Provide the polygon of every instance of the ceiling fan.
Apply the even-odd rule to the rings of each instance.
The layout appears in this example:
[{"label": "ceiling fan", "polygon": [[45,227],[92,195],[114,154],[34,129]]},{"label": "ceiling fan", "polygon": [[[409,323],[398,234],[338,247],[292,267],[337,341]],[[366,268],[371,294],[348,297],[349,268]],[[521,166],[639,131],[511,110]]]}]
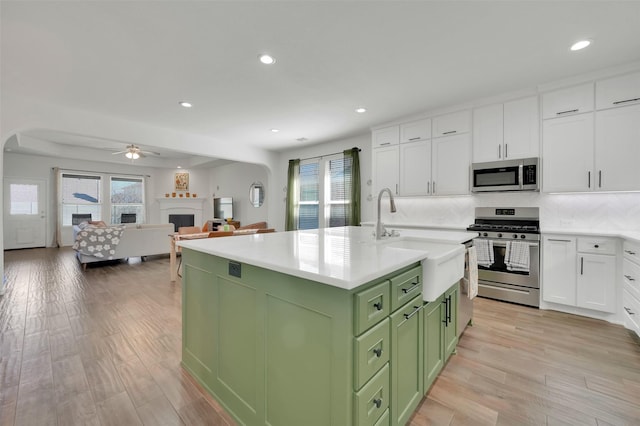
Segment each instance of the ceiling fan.
[{"label": "ceiling fan", "polygon": [[126,158],[133,160],[140,159],[138,158],[143,158],[147,155],[155,155],[159,157],[160,153],[151,151],[145,151],[141,150],[138,146],[132,144],[127,146],[124,151],[113,152],[112,155],[124,154]]}]

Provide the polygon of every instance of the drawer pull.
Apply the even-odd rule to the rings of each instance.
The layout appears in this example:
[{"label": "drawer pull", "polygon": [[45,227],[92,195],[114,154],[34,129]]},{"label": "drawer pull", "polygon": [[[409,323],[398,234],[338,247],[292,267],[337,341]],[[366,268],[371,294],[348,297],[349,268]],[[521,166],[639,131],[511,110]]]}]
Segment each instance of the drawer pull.
[{"label": "drawer pull", "polygon": [[412,141],[418,140],[421,138],[419,137],[413,137],[415,138],[410,138],[407,140]]},{"label": "drawer pull", "polygon": [[457,132],[456,130],[452,130],[452,131],[443,132],[442,134],[444,135],[453,134]]},{"label": "drawer pull", "polygon": [[402,289],[402,293],[406,294],[412,291],[417,288],[418,288],[419,280],[417,281],[412,283],[410,287]]},{"label": "drawer pull", "polygon": [[630,310],[632,309],[625,307],[624,308],[629,315],[635,315],[635,313]]},{"label": "drawer pull", "polygon": [[414,306],[414,311],[413,311],[409,314],[404,314],[405,319],[409,319],[413,316],[420,310],[420,306]]},{"label": "drawer pull", "polygon": [[573,110],[569,110],[558,112],[557,111],[556,115],[560,115],[570,113],[578,112],[578,109],[571,109]]},{"label": "drawer pull", "polygon": [[571,240],[565,239],[557,239],[549,238],[546,240],[556,242],[571,242]]},{"label": "drawer pull", "polygon": [[372,305],[376,308],[377,312],[378,311],[382,310],[382,302],[377,302]]},{"label": "drawer pull", "polygon": [[389,145],[392,143],[388,142],[384,142],[386,143],[381,143],[378,145],[383,146]]},{"label": "drawer pull", "polygon": [[629,99],[620,101],[616,101],[612,103],[615,105],[616,105],[629,102],[639,101],[640,99],[640,98],[632,98],[634,99]]},{"label": "drawer pull", "polygon": [[636,255],[636,252],[634,252],[630,250],[624,250],[625,252],[631,255]]},{"label": "drawer pull", "polygon": [[373,353],[377,356],[376,357],[380,358],[382,354],[382,348],[375,348],[377,349],[373,349]]},{"label": "drawer pull", "polygon": [[376,407],[376,408],[380,408],[382,404],[382,400],[381,398],[377,398],[373,400],[373,402]]},{"label": "drawer pull", "polygon": [[630,281],[635,281],[635,280],[632,276],[628,275],[625,274],[624,276]]}]

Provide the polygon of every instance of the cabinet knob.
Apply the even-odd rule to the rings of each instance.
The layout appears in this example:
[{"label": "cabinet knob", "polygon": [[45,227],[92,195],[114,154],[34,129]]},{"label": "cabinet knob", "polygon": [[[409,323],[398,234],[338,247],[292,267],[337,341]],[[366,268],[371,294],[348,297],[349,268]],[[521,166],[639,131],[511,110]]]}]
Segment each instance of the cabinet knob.
[{"label": "cabinet knob", "polygon": [[374,303],[373,305],[376,309],[378,311],[382,310],[382,302],[376,302],[378,303]]},{"label": "cabinet knob", "polygon": [[599,246],[600,245],[596,244],[595,243],[594,248],[599,248]]},{"label": "cabinet knob", "polygon": [[373,350],[373,351],[376,356],[376,357],[380,358],[382,353],[382,348],[377,348]]},{"label": "cabinet knob", "polygon": [[382,400],[381,398],[377,398],[373,400],[373,402],[376,407],[376,408],[380,408],[382,404]]}]

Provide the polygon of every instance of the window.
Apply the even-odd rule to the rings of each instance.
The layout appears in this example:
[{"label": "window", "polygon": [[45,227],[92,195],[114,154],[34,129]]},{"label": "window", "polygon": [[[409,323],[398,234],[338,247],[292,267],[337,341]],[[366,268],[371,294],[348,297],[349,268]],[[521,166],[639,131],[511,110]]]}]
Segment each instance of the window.
[{"label": "window", "polygon": [[144,216],[144,184],[142,178],[111,177],[110,181],[111,183],[110,197],[111,207],[111,223],[115,224],[122,223],[122,218],[134,218],[131,215],[135,214],[136,222],[141,221]]},{"label": "window", "polygon": [[63,226],[72,226],[72,214],[77,213],[91,214],[92,220],[101,220],[101,177],[94,175],[81,175],[62,173],[61,186],[62,222]]},{"label": "window", "polygon": [[38,201],[38,185],[24,184],[12,184],[10,186],[10,215],[35,215],[39,214]]},{"label": "window", "polygon": [[300,190],[299,199],[298,229],[313,229],[321,227],[331,227],[344,226],[348,224],[347,210],[351,197],[351,179],[352,175],[351,158],[339,155],[304,161],[300,163],[299,174],[299,186]]}]

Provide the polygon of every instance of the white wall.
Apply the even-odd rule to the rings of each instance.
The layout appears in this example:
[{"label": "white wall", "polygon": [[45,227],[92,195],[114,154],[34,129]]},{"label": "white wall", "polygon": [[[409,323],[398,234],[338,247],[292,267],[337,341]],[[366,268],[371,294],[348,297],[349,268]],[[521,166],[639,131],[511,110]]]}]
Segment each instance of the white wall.
[{"label": "white wall", "polygon": [[[234,220],[240,221],[242,226],[257,222],[267,221],[269,227],[275,227],[273,223],[269,223],[269,205],[273,198],[275,193],[268,180],[267,168],[259,165],[244,163],[233,163],[211,169],[209,179],[209,186],[210,190],[209,194],[211,209],[214,197],[233,197],[233,206]],[[250,185],[255,182],[262,182],[265,186],[265,193],[264,204],[260,207],[256,208],[250,204],[249,195]],[[209,217],[213,217],[212,213]]]},{"label": "white wall", "polygon": [[357,147],[361,149],[359,157],[361,170],[361,220],[365,222],[373,220],[373,198],[371,182],[372,176],[371,137],[369,133],[349,138],[282,152],[279,159],[277,168],[274,172],[275,191],[273,199],[275,216],[278,220],[276,227],[280,230],[284,230],[286,205],[286,192],[288,163],[289,159],[302,159],[338,153],[350,148]]},{"label": "white wall", "polygon": [[422,226],[458,228],[462,229],[473,223],[475,207],[539,207],[542,230],[556,229],[630,231],[640,231],[640,193],[600,193],[578,194],[549,194],[529,193],[493,193],[453,197],[396,198],[397,213],[392,214],[383,209],[382,216],[384,223]]},{"label": "white wall", "polygon": [[[44,179],[47,183],[47,189],[46,198],[48,207],[46,225],[46,243],[48,247],[55,246],[55,214],[57,207],[57,202],[55,198],[55,177],[52,168],[59,167],[64,169],[111,173],[147,175],[146,186],[147,216],[145,223],[161,223],[158,198],[164,198],[164,194],[173,192],[173,187],[174,174],[177,170],[186,171],[185,169],[161,169],[137,166],[133,164],[117,164],[75,160],[42,156],[17,154],[4,152],[4,177]],[[195,192],[200,197],[206,197],[210,190],[210,169],[195,169],[190,171],[190,192]],[[212,206],[210,202],[205,204],[203,214],[206,218],[212,216]],[[68,234],[64,240],[70,242],[70,228]]]}]

